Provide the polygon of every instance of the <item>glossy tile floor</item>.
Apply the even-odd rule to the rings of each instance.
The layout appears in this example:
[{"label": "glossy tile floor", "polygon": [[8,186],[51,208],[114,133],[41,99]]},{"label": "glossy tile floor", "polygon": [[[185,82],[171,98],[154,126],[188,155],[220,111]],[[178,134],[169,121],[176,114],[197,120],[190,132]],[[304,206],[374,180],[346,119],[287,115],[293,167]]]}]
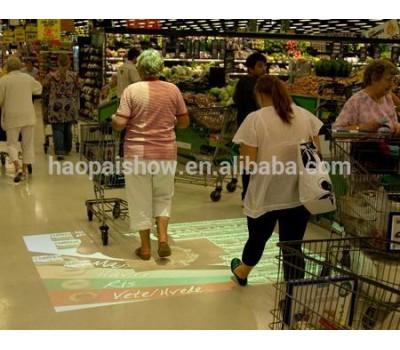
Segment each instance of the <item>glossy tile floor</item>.
[{"label": "glossy tile floor", "polygon": [[[274,290],[271,283],[251,283],[245,288],[236,285],[231,279],[228,259],[220,259],[226,253],[203,236],[201,240],[188,237],[183,240],[173,240],[173,253],[178,254],[178,250],[197,251],[197,255],[191,255],[192,266],[182,265],[177,267],[172,258],[163,262],[153,258],[148,262],[139,262],[132,252],[138,245],[137,235],[129,234],[127,221],[111,225],[109,246],[102,246],[97,220],[88,221],[85,204],[85,200],[93,198],[93,185],[87,176],[49,176],[48,159],[53,153],[52,146],[46,155],[43,149],[44,134],[40,116],[40,109],[37,102],[38,119],[35,138],[35,150],[36,162],[33,167],[33,173],[26,181],[19,184],[13,184],[14,171],[10,166],[3,167],[0,179],[0,214],[1,218],[0,271],[0,329],[207,329],[268,329],[268,323],[272,321],[269,314],[274,302]],[[218,279],[218,283],[206,293],[191,293],[187,291],[180,293],[185,295],[151,299],[144,302],[123,302],[111,305],[98,303],[90,308],[75,307],[63,313],[56,310],[54,301],[49,294],[53,287],[47,281],[58,282],[50,276],[60,271],[41,266],[33,261],[32,256],[51,254],[44,246],[37,249],[28,249],[30,240],[45,234],[64,233],[83,233],[91,251],[77,250],[82,256],[96,252],[119,259],[133,262],[133,267],[142,266],[136,271],[146,271],[150,274],[156,270],[162,274],[168,270],[168,278],[172,278],[174,271],[183,278],[185,271],[201,271],[202,286],[210,287],[206,280]],[[183,227],[179,224],[210,220],[243,219],[239,190],[234,193],[224,192],[220,202],[211,202],[209,195],[212,188],[186,184],[177,183],[170,226],[177,232]],[[307,237],[326,235],[326,231],[310,223]],[[124,198],[124,190],[113,190],[112,196]],[[80,304],[88,303],[88,294],[78,297]],[[70,289],[79,289],[71,274]],[[213,236],[213,242],[218,240],[219,229],[217,224]],[[163,285],[162,277],[154,278],[155,285]],[[169,281],[170,293],[178,292]],[[75,153],[69,159],[79,161],[79,155]],[[246,233],[243,229],[241,240],[246,240]],[[241,246],[236,242],[236,250],[240,253]],[[202,259],[202,264],[192,263]],[[123,285],[125,289],[129,290],[130,285]],[[156,244],[152,256],[156,256]],[[142,280],[146,280],[146,274],[142,274]],[[178,281],[176,285],[186,284]]]}]

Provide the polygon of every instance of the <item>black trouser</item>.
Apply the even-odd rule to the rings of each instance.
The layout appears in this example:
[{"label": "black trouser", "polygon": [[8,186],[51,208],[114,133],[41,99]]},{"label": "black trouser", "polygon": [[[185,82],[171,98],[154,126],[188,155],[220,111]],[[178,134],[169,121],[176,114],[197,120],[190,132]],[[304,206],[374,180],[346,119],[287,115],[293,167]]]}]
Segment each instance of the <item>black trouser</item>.
[{"label": "black trouser", "polygon": [[[244,248],[242,256],[242,262],[248,266],[255,266],[261,258],[266,244],[272,234],[277,222],[279,223],[279,242],[286,241],[302,240],[311,214],[306,210],[304,206],[300,206],[295,208],[272,211],[265,214],[255,219],[247,217],[249,236]],[[302,255],[301,244],[290,245],[290,247],[300,252],[296,254],[286,251],[282,251],[283,257],[283,263],[284,277],[286,281],[290,279],[299,279],[304,278],[305,263]]]},{"label": "black trouser", "polygon": [[243,201],[246,195],[250,180],[250,174],[246,172],[245,171],[242,175],[242,182],[243,190],[241,194],[242,199]]}]

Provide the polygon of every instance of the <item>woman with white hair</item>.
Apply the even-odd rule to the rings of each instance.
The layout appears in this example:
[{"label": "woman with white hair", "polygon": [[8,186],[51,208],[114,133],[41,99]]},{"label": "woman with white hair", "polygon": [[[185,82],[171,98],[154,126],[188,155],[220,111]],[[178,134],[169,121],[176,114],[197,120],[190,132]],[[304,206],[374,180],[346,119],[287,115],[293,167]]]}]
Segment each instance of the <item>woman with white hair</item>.
[{"label": "woman with white hair", "polygon": [[[171,202],[174,192],[174,180],[177,152],[176,139],[174,130],[175,124],[179,128],[186,128],[189,124],[188,112],[180,90],[173,84],[159,80],[163,67],[163,59],[156,50],[146,50],[138,58],[137,67],[142,80],[128,86],[123,92],[117,112],[112,119],[112,126],[117,130],[127,129],[125,134],[124,153],[125,180],[130,218],[130,225],[132,230],[139,231],[141,240],[141,247],[135,250],[136,255],[144,260],[149,260],[151,256],[150,233],[152,226],[152,217],[156,219],[158,238],[158,255],[162,258],[172,255],[168,240],[167,230],[171,208]],[[138,166],[139,162],[143,166]]]},{"label": "woman with white hair", "polygon": [[[7,139],[7,144],[10,161],[15,165],[15,173],[14,182],[20,182],[26,175],[27,166],[34,163],[34,127],[36,123],[36,118],[34,108],[32,101],[32,95],[40,95],[42,91],[42,86],[39,82],[29,75],[21,72],[21,62],[18,57],[12,56],[6,60],[6,68],[7,74],[0,78],[0,106],[2,110],[1,123],[2,128],[6,131]],[[18,157],[18,153],[19,147],[18,140],[21,133],[22,163],[22,167]]]}]

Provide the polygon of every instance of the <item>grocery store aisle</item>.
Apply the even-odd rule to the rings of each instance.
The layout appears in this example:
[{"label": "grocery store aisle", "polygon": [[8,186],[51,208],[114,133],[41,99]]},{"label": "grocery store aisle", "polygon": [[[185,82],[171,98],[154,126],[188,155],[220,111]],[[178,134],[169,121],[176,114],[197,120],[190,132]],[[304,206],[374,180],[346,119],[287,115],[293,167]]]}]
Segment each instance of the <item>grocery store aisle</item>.
[{"label": "grocery store aisle", "polygon": [[[0,218],[1,222],[0,267],[0,329],[267,329],[274,298],[272,283],[276,268],[274,256],[276,250],[271,242],[261,265],[247,287],[239,287],[232,281],[229,266],[230,258],[240,252],[246,233],[239,192],[223,194],[221,201],[214,203],[209,198],[210,188],[177,183],[170,229],[173,255],[170,259],[161,260],[156,258],[156,243],[151,261],[141,262],[133,253],[138,244],[138,235],[129,233],[127,222],[111,224],[109,245],[103,248],[97,221],[88,222],[84,201],[93,197],[93,185],[86,175],[49,175],[49,156],[54,154],[51,146],[47,155],[43,151],[43,126],[39,121],[36,128],[36,160],[32,175],[24,182],[14,185],[12,168],[3,166],[0,181]],[[308,236],[322,235],[324,230],[310,224]],[[112,190],[112,196],[124,198],[124,190]],[[80,157],[75,153],[68,159],[78,161]]]}]

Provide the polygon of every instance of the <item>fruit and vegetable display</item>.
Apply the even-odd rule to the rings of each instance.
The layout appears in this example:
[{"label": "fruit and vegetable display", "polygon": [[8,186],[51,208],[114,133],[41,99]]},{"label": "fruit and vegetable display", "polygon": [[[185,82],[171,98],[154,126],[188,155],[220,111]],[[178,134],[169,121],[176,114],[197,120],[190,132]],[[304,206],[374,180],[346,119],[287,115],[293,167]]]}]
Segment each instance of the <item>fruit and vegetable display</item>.
[{"label": "fruit and vegetable display", "polygon": [[333,60],[323,59],[316,63],[315,64],[315,70],[317,76],[328,77],[349,77],[352,70],[352,64],[343,59],[339,59]]},{"label": "fruit and vegetable display", "polygon": [[321,91],[321,87],[330,85],[334,83],[337,85],[341,85],[344,87],[350,86],[361,81],[359,75],[353,75],[348,78],[336,78],[333,82],[333,79],[328,77],[308,76],[302,77],[295,80],[294,83],[286,83],[290,94],[302,95],[309,96],[318,97],[328,99],[343,99],[345,96],[334,96],[334,94]]}]

